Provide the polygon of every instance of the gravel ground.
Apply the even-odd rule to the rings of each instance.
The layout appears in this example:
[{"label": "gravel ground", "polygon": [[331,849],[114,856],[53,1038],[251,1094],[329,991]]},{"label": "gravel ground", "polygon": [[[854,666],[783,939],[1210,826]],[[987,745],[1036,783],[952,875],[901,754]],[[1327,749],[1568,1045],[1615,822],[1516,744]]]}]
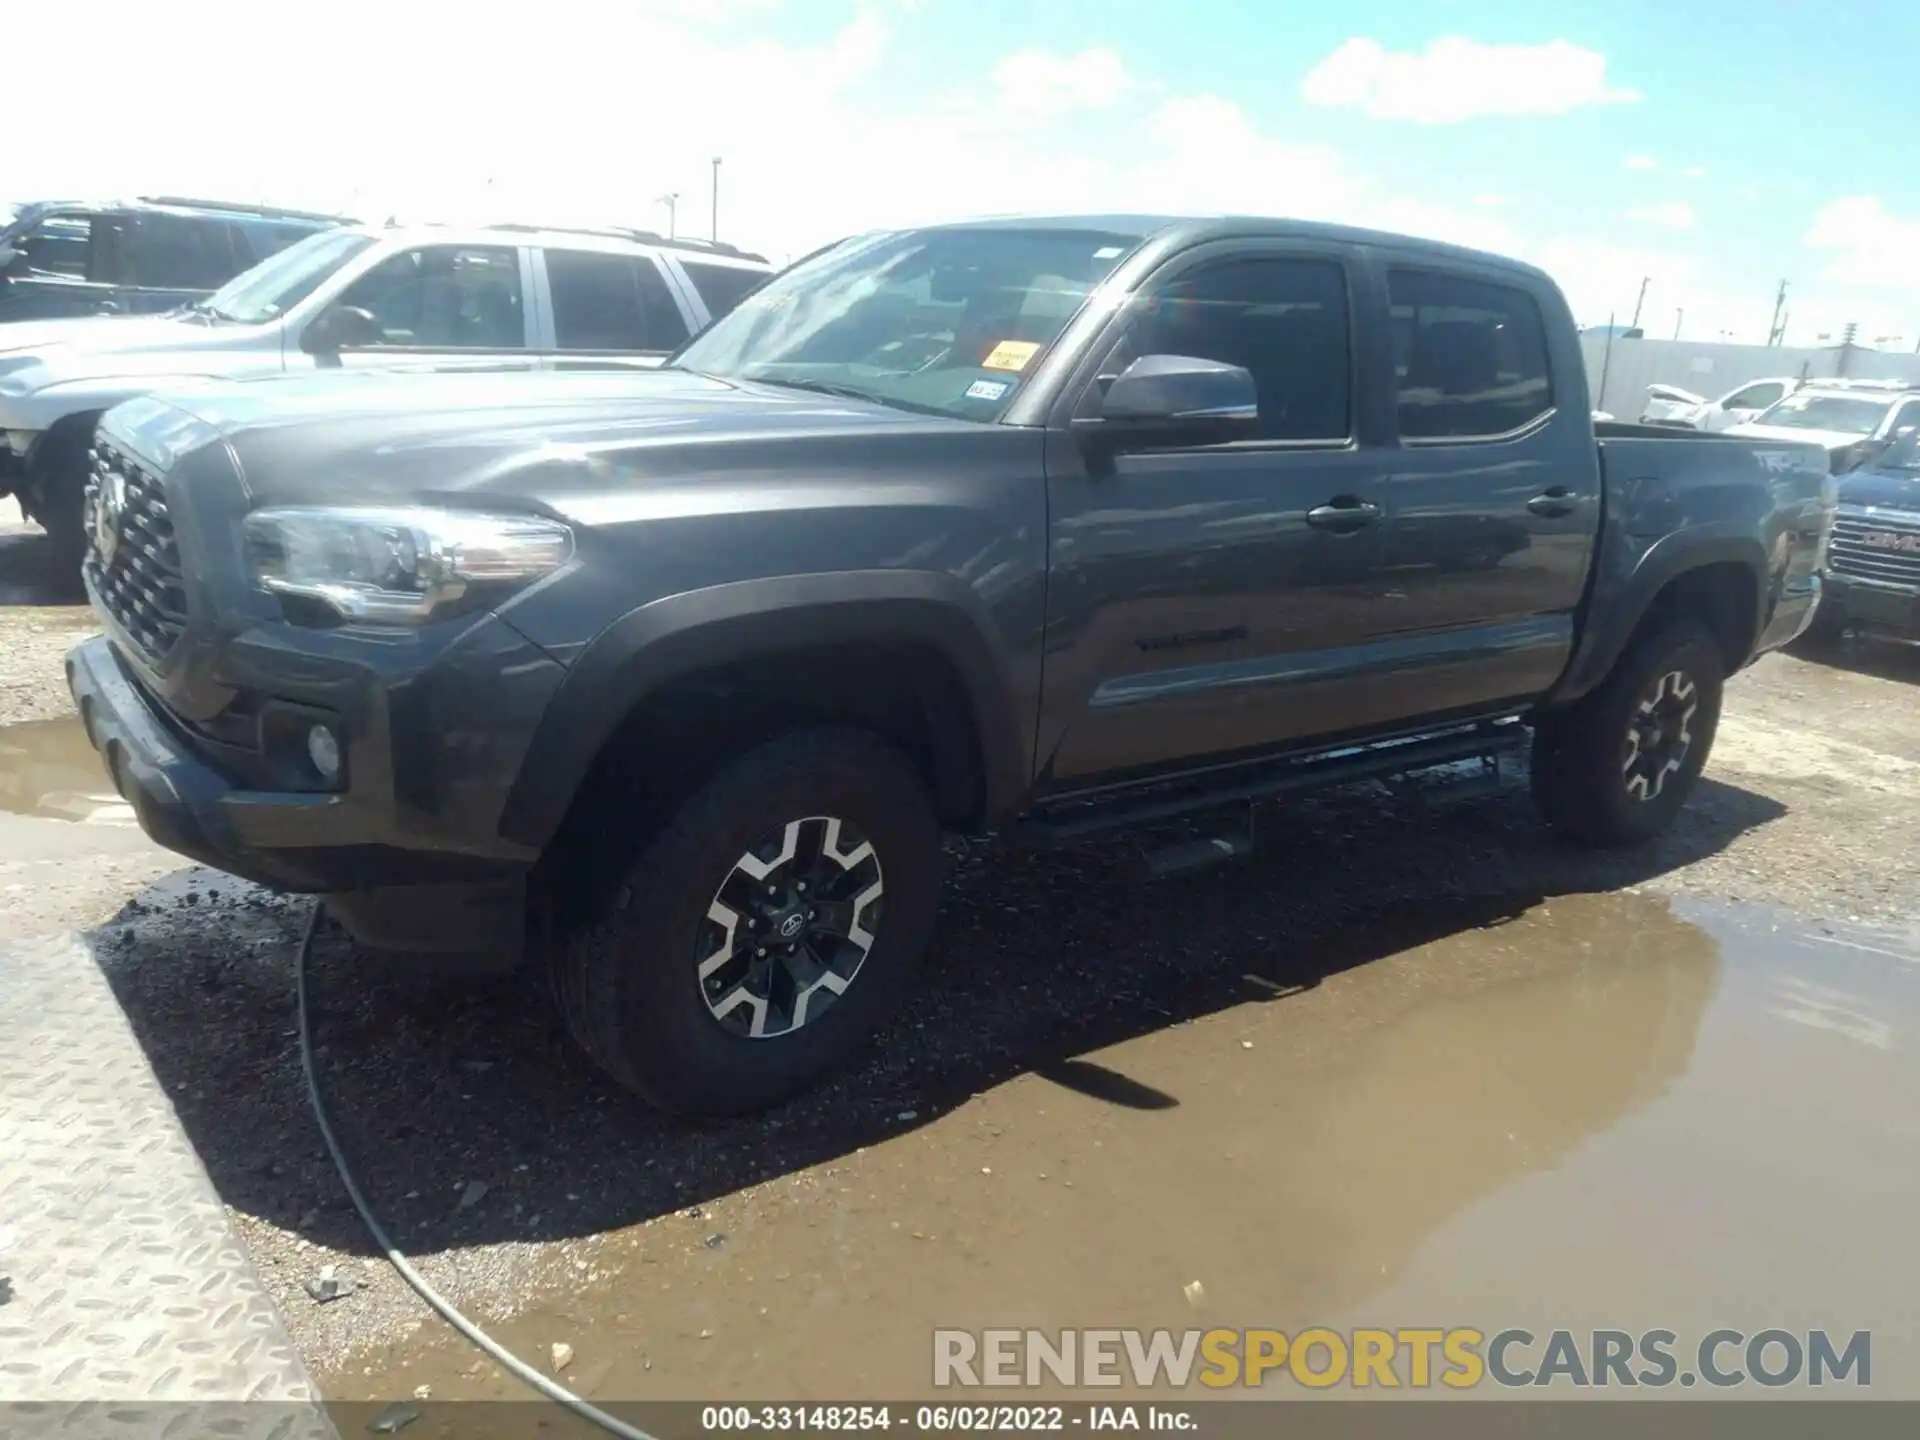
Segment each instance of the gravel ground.
[{"label": "gravel ground", "polygon": [[[434,1282],[481,1317],[502,1318],[554,1288],[594,1274],[602,1235],[625,1226],[661,1224],[660,1245],[690,1253],[708,1242],[695,1207],[749,1188],[771,1206],[801,1202],[813,1167],[945,1114],[971,1096],[1027,1071],[1079,1090],[1108,1083],[1075,1056],[1255,999],[1301,989],[1432,938],[1498,922],[1552,896],[1624,889],[1768,902],[1810,918],[1911,920],[1920,838],[1920,731],[1911,718],[1915,655],[1864,646],[1825,665],[1774,655],[1732,683],[1716,755],[1695,800],[1671,835],[1638,852],[1598,856],[1560,844],[1539,823],[1514,773],[1494,794],[1448,799],[1356,786],[1263,814],[1259,854],[1237,867],[1139,884],[1134,840],[1059,855],[1010,857],[997,842],[956,844],[929,982],[862,1069],[769,1117],[695,1129],[649,1114],[608,1085],[574,1053],[531,975],[472,981],[401,974],[373,965],[324,928],[311,972],[323,1082],[344,1141],[389,1225]],[[306,906],[185,866],[127,830],[5,817],[33,830],[0,829],[0,885],[12,934],[84,926],[303,1353],[322,1378],[367,1372],[427,1314],[371,1249],[311,1126],[295,1045],[292,954]],[[19,583],[0,613],[0,727],[66,711],[58,658],[87,622]],[[315,1304],[303,1287],[329,1264],[358,1287],[347,1302]],[[31,555],[33,541],[0,530],[0,567]],[[42,850],[55,833],[70,837],[53,884]]]}]

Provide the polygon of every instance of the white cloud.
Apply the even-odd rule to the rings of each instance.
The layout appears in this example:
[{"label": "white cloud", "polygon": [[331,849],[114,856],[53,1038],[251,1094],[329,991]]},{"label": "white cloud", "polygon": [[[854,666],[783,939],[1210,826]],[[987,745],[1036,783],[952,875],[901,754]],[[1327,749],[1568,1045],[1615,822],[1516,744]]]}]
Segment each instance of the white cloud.
[{"label": "white cloud", "polygon": [[1635,207],[1626,211],[1623,218],[1631,222],[1679,230],[1691,229],[1697,224],[1697,215],[1693,206],[1685,202],[1671,201]]},{"label": "white cloud", "polygon": [[1050,119],[1077,110],[1098,110],[1113,105],[1138,85],[1122,59],[1109,48],[1095,48],[1062,58],[1031,48],[1005,56],[993,70],[994,111],[999,115],[1027,121]]},{"label": "white cloud", "polygon": [[1696,180],[1705,178],[1707,171],[1704,166],[1696,165],[1689,165],[1681,172],[1684,178],[1691,180]]},{"label": "white cloud", "polygon": [[1660,169],[1660,162],[1656,157],[1641,154],[1627,156],[1624,162],[1625,166],[1628,170],[1639,172],[1651,172]]},{"label": "white cloud", "polygon": [[1421,52],[1390,52],[1371,38],[1350,38],[1310,71],[1301,84],[1301,99],[1311,105],[1359,110],[1372,118],[1410,120],[1425,124],[1450,124],[1489,116],[1560,115],[1590,105],[1632,102],[1638,94],[1607,85],[1605,56],[1561,39],[1538,45],[1490,45],[1455,36],[1436,39]]},{"label": "white cloud", "polygon": [[1820,209],[1804,237],[1805,245],[1828,256],[1822,278],[1838,284],[1878,288],[1920,297],[1920,218],[1902,217],[1889,212],[1878,197],[1856,196],[1836,199]]}]

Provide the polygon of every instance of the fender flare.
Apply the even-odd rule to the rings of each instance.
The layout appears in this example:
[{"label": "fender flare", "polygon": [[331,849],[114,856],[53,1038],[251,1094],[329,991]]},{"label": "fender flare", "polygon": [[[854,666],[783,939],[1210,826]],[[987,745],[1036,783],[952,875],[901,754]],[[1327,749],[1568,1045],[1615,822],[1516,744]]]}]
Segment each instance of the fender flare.
[{"label": "fender flare", "polygon": [[1030,741],[1019,717],[1014,671],[970,587],[952,575],[918,571],[880,570],[792,576],[736,582],[671,595],[635,608],[602,631],[575,661],[542,716],[501,815],[502,838],[545,849],[602,749],[633,709],[666,684],[704,669],[814,645],[868,641],[928,644],[954,666],[971,703],[989,817],[1010,812],[1029,788],[1029,765],[1020,757]]},{"label": "fender flare", "polygon": [[1604,681],[1666,587],[1684,574],[1713,564],[1735,563],[1750,571],[1755,583],[1755,611],[1751,633],[1756,638],[1764,629],[1770,598],[1768,552],[1752,529],[1731,521],[1696,526],[1664,536],[1644,551],[1627,574],[1617,579],[1597,578],[1589,604],[1589,621],[1571,663],[1541,708],[1550,708],[1579,699]]}]

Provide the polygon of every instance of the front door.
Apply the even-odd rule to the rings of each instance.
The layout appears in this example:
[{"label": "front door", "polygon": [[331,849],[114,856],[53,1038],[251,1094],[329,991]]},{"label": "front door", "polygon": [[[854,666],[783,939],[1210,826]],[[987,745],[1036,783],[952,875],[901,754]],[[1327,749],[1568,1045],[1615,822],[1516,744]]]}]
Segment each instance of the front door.
[{"label": "front door", "polygon": [[70,318],[121,313],[123,241],[128,216],[50,211],[12,239],[13,256],[0,289],[0,321]]},{"label": "front door", "polygon": [[[343,368],[394,370],[532,369],[537,361],[530,330],[526,255],[518,246],[427,245],[393,254],[350,283],[331,307],[363,310],[373,317],[380,338],[376,342],[342,350],[337,358]],[[309,364],[325,364],[296,350],[289,353]]]},{"label": "front door", "polygon": [[[1386,385],[1361,383],[1379,359],[1356,355],[1367,288],[1352,256],[1338,247],[1279,243],[1202,246],[1155,277],[1129,307],[1098,373],[1108,379],[1143,354],[1190,355],[1244,366],[1256,380],[1260,412],[1256,433],[1228,444],[1135,451],[1091,463],[1066,433],[1049,433],[1050,571],[1039,759],[1043,787],[1067,790],[1211,757],[1228,757],[1345,731],[1365,685],[1360,648],[1377,622],[1383,436],[1362,396]],[[1098,411],[1099,379],[1078,401],[1083,413]]]}]

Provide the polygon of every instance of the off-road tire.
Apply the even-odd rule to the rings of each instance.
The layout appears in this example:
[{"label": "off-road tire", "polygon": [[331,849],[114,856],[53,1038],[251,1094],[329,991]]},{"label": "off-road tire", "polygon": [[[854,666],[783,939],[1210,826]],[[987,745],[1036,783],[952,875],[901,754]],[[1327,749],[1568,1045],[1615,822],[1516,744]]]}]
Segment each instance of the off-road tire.
[{"label": "off-road tire", "polygon": [[[603,914],[559,941],[551,953],[555,995],[572,1035],[603,1071],[659,1108],[686,1115],[717,1116],[757,1111],[801,1092],[852,1060],[902,994],[932,934],[941,870],[939,829],[927,788],[910,760],[878,736],[852,728],[824,727],[791,732],[749,750],[718,770],[643,843]],[[699,954],[722,889],[740,879],[739,860],[752,847],[806,817],[834,817],[869,842],[885,886],[869,946],[850,979],[817,1014],[783,1032],[756,1039],[728,1029],[705,992]]]},{"label": "off-road tire", "polygon": [[87,546],[84,517],[84,492],[89,473],[91,433],[77,427],[47,437],[40,453],[35,456],[35,518],[49,537],[61,584],[81,589],[81,568]]},{"label": "off-road tire", "polygon": [[[1540,717],[1534,728],[1531,790],[1542,813],[1557,830],[1580,843],[1603,848],[1645,842],[1668,828],[1688,798],[1710,754],[1723,700],[1724,664],[1716,640],[1704,626],[1684,620],[1669,624],[1633,640],[1603,684],[1569,708]],[[1675,757],[1638,744],[1635,733],[1648,722],[1642,708],[1652,702],[1664,713],[1678,711],[1675,721],[1686,740]]]}]

